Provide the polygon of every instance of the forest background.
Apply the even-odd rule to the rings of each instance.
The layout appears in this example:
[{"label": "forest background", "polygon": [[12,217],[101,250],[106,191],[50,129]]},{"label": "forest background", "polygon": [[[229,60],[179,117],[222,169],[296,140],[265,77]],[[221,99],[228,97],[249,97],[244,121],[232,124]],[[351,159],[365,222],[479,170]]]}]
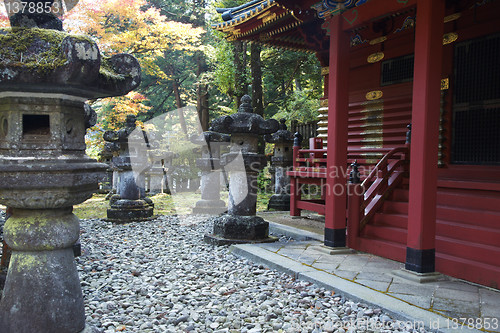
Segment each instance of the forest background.
[{"label": "forest background", "polygon": [[[252,96],[254,112],[267,118],[286,119],[289,126],[292,120],[307,122],[316,119],[322,88],[321,68],[314,54],[296,52],[264,46],[257,43],[225,41],[223,34],[210,27],[221,20],[215,9],[235,7],[242,4],[248,0],[80,0],[77,6],[64,16],[64,29],[71,33],[88,35],[95,40],[104,56],[125,52],[134,55],[142,65],[142,84],[126,96],[89,101],[98,115],[98,123],[86,133],[87,153],[97,159],[104,144],[102,136],[105,131],[118,129],[123,126],[127,114],[135,114],[140,123],[146,123],[154,118],[169,115],[171,123],[187,135],[189,123],[181,112],[170,112],[188,106],[195,108],[203,130],[207,130],[211,120],[236,111],[241,97],[246,93]],[[4,11],[0,16],[0,24],[5,27],[9,25]]]}]

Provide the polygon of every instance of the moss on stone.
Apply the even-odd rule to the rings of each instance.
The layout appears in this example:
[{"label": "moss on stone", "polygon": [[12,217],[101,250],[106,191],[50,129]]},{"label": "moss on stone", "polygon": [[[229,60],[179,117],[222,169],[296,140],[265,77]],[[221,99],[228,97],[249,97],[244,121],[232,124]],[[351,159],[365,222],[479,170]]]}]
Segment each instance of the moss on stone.
[{"label": "moss on stone", "polygon": [[33,29],[21,28],[0,29],[0,44],[2,47],[0,50],[0,66],[12,68],[26,68],[42,74],[59,68],[67,64],[68,60],[62,52],[61,47],[62,41],[69,36],[81,41],[93,42],[89,37],[74,35],[55,30],[32,28]]},{"label": "moss on stone", "polygon": [[39,260],[41,258],[36,257],[31,254],[19,252],[12,255],[15,257],[10,261],[14,264],[17,271],[22,271],[24,272],[29,271],[27,272],[32,271],[37,268],[45,266],[44,265],[44,263]]},{"label": "moss on stone", "polygon": [[112,59],[109,57],[101,56],[101,61],[100,74],[105,78],[112,81],[120,81],[124,79],[125,77],[124,75],[116,73],[114,70],[110,60]]},{"label": "moss on stone", "polygon": [[[0,51],[1,62],[3,66],[13,68],[27,68],[35,71],[39,73],[44,73],[63,66],[67,64],[67,60],[63,55],[61,51],[61,44],[65,37],[70,36],[66,33],[54,30],[39,29],[13,28],[11,29],[0,29],[0,43],[2,47]],[[85,37],[73,36],[77,38],[87,39]]]}]

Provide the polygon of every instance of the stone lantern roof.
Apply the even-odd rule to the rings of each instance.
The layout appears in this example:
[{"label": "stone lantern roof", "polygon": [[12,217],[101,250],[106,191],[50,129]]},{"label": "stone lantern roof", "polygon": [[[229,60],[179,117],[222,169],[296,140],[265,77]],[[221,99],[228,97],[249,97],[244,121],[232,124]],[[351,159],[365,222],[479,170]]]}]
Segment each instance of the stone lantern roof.
[{"label": "stone lantern roof", "polygon": [[0,29],[0,87],[0,91],[46,93],[63,94],[90,99],[123,95],[134,89],[140,84],[141,74],[139,62],[132,56],[127,54],[117,54],[110,57],[105,57],[100,54],[97,44],[88,37],[84,36],[71,35],[62,31],[62,21],[57,17],[63,15],[65,11],[71,9],[79,0],[66,0],[63,7],[61,0],[29,0],[21,4],[14,0],[4,0],[11,27],[6,29]]},{"label": "stone lantern roof", "polygon": [[273,133],[277,131],[279,127],[279,123],[274,119],[266,120],[261,116],[252,112],[251,97],[247,95],[244,95],[241,100],[242,103],[237,112],[229,116],[221,117],[213,121],[210,130],[221,133],[232,134],[249,134],[260,135]]},{"label": "stone lantern roof", "polygon": [[230,136],[226,134],[216,132],[212,131],[206,131],[199,134],[200,135],[195,135],[191,136],[190,141],[195,144],[198,145],[204,145],[209,144],[213,142],[229,142],[230,140]]},{"label": "stone lantern roof", "polygon": [[0,29],[0,43],[2,47],[0,51],[0,91],[23,91],[61,93],[88,98],[96,98],[123,95],[137,87],[141,80],[139,63],[133,56],[126,54],[118,54],[108,58],[101,55],[97,46],[90,38],[82,36],[73,36],[61,31],[35,28],[13,28],[9,29]]},{"label": "stone lantern roof", "polygon": [[265,137],[266,142],[271,143],[289,143],[293,142],[294,138],[294,134],[288,130],[286,125],[285,123],[286,119],[281,119],[280,122],[279,126],[279,130],[273,134],[267,135]]}]

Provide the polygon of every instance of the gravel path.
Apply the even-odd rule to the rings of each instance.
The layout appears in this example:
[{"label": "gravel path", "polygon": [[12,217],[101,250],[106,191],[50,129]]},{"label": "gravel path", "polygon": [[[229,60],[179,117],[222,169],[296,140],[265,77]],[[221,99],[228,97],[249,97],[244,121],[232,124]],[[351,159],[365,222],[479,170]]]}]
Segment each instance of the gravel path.
[{"label": "gravel path", "polygon": [[[77,262],[86,304],[87,322],[102,328],[106,332],[322,332],[426,332],[422,329],[415,329],[409,324],[393,320],[378,309],[344,299],[323,288],[319,288],[306,282],[296,281],[290,276],[254,264],[230,254],[227,247],[216,247],[202,243],[203,234],[210,229],[211,222],[197,217],[168,217],[164,216],[150,222],[116,225],[100,220],[83,220],[81,238],[83,253]],[[282,237],[281,242],[290,241]]]}]

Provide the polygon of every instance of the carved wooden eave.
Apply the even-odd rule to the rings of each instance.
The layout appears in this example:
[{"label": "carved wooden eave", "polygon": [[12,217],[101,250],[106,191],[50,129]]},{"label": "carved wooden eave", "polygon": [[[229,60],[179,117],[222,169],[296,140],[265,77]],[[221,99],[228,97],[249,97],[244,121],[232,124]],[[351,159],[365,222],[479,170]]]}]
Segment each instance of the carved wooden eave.
[{"label": "carved wooden eave", "polygon": [[324,42],[326,35],[321,29],[321,20],[317,18],[316,13],[312,10],[302,11],[301,9],[282,1],[276,0],[266,0],[262,1],[252,1],[245,5],[236,8],[224,9],[219,10],[227,21],[213,25],[213,28],[226,34],[226,38],[231,41],[236,40],[249,40],[276,47],[281,48],[305,52],[316,52],[325,47]]},{"label": "carved wooden eave", "polygon": [[311,7],[317,11],[319,17],[323,19],[329,18],[329,17],[340,14],[345,11],[351,8],[359,6],[369,1],[369,0],[324,0],[311,6]]}]

